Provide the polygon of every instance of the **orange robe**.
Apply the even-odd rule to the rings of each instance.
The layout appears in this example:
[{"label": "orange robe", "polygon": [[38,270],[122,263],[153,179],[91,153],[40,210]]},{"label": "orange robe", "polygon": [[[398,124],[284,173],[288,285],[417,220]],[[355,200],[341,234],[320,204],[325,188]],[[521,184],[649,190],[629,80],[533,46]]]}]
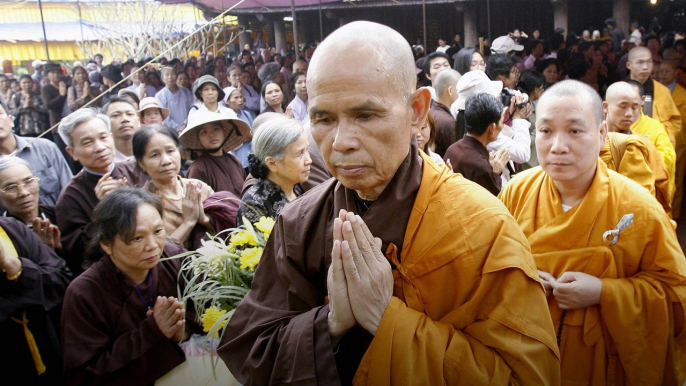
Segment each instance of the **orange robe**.
[{"label": "orange robe", "polygon": [[672,191],[669,185],[669,174],[656,149],[647,139],[639,136],[610,132],[600,152],[600,158],[610,170],[614,171],[636,182],[648,190],[658,201],[663,207],[664,211],[668,213],[671,211]]},{"label": "orange robe", "polygon": [[679,218],[684,191],[684,179],[686,176],[686,140],[683,125],[686,124],[684,117],[686,117],[686,89],[679,84],[676,84],[674,90],[671,95],[674,102],[682,117],[682,131],[676,139],[676,145],[675,149],[676,153],[675,180],[675,190],[672,208],[673,218]]},{"label": "orange robe", "polygon": [[[670,221],[654,198],[635,183],[607,169],[603,162],[598,162],[595,177],[582,202],[568,211],[563,211],[560,195],[551,178],[539,167],[523,172],[511,181],[499,196],[518,222],[529,242],[538,269],[559,277],[566,271],[580,271],[600,278],[602,283],[600,304],[584,308],[567,311],[560,334],[562,385],[681,385],[686,379],[686,332],[684,326],[686,299],[686,261]],[[612,245],[602,237],[606,231],[614,229],[626,214],[634,214],[633,223],[619,233],[616,244]],[[553,323],[559,328],[562,313],[554,296],[549,296],[548,303]]]},{"label": "orange robe", "polygon": [[673,146],[677,149],[677,138],[680,137],[683,123],[682,117],[673,100],[669,89],[657,81],[653,80],[654,89],[653,96],[653,105],[652,118],[659,120],[664,126],[670,137]]},{"label": "orange robe", "polygon": [[489,384],[554,385],[559,383],[559,366],[556,343],[535,267],[525,239],[507,211],[495,197],[490,197],[484,189],[450,170],[444,165],[438,166],[423,153],[424,165],[423,179],[408,223],[400,260],[391,250],[391,260],[397,268],[394,272],[394,295],[383,316],[377,332],[358,369],[353,385],[426,385]]}]

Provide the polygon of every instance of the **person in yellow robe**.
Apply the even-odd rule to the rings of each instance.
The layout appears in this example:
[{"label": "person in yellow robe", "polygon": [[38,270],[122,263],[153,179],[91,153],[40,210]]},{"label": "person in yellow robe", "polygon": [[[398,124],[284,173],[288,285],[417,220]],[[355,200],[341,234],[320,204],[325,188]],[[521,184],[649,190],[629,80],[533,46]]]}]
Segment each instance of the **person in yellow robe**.
[{"label": "person in yellow robe", "polygon": [[[430,93],[426,88],[417,89],[412,52],[402,35],[385,26],[368,22],[351,22],[328,36],[314,53],[308,71],[308,102],[312,134],[333,177],[287,205],[279,217],[255,273],[254,284],[233,315],[217,352],[238,380],[245,385],[433,385],[486,384],[559,385],[559,361],[552,322],[548,315],[544,291],[524,236],[502,203],[482,188],[420,153],[413,138],[425,122],[430,103]],[[355,67],[350,65],[349,57],[357,58]]]},{"label": "person in yellow robe", "polygon": [[595,90],[582,83],[569,80],[554,85],[543,94],[538,105],[536,145],[540,166],[521,173],[509,183],[499,196],[516,220],[527,237],[543,284],[548,294],[548,304],[560,347],[562,385],[681,385],[686,379],[686,333],[684,325],[686,300],[686,260],[670,221],[656,200],[636,183],[608,169],[596,156],[608,135],[603,120],[602,102]]},{"label": "person in yellow robe", "polygon": [[644,89],[644,96],[650,96],[652,101],[650,106],[644,106],[644,113],[656,119],[662,123],[667,131],[673,146],[678,149],[676,138],[679,137],[682,129],[682,117],[673,100],[669,89],[657,81],[651,78],[653,67],[652,53],[645,47],[639,46],[634,48],[629,52],[626,66],[630,71],[630,79],[638,82],[642,84]]},{"label": "person in yellow robe", "polygon": [[[642,99],[638,91],[631,85],[625,82],[617,82],[608,87],[606,94],[606,101],[602,103],[609,134],[605,143],[601,148],[600,157],[609,169],[617,172],[633,180],[650,191],[663,206],[666,212],[671,212],[672,194],[674,190],[674,169],[675,153],[664,129],[658,121],[646,116],[641,126],[635,126],[635,122],[641,114],[640,110]],[[649,136],[642,136],[647,133],[655,139],[662,152],[651,141]],[[639,133],[634,133],[630,128],[636,128]]]},{"label": "person in yellow robe", "polygon": [[682,117],[682,131],[680,136],[676,140],[675,188],[672,213],[674,218],[678,218],[680,215],[684,192],[684,179],[686,176],[686,140],[683,126],[686,125],[686,94],[686,89],[678,80],[679,76],[678,71],[683,75],[683,71],[679,69],[675,60],[664,60],[660,66],[659,76],[660,82],[670,90],[672,98],[676,106]]}]

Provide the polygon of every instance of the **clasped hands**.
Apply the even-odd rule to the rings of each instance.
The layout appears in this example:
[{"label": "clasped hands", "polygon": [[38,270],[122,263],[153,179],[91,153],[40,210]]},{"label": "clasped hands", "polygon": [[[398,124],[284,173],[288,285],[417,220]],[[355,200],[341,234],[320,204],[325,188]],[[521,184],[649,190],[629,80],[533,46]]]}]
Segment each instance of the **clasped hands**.
[{"label": "clasped hands", "polygon": [[183,303],[173,297],[158,296],[153,309],[153,316],[156,323],[162,333],[169,339],[171,339],[175,342],[181,342],[185,337],[185,311],[183,307]]},{"label": "clasped hands", "polygon": [[564,310],[585,308],[600,303],[600,299],[602,290],[602,283],[600,279],[594,276],[581,272],[565,272],[557,279],[547,272],[538,270],[538,273],[546,292],[546,296],[554,296],[560,308]]},{"label": "clasped hands", "polygon": [[341,338],[349,329],[358,324],[373,335],[375,335],[383,315],[391,299],[393,291],[393,276],[391,266],[381,250],[382,243],[380,239],[373,236],[360,216],[341,210],[338,218],[334,219],[334,243],[332,251],[332,262],[329,268],[327,280],[329,299],[329,307],[328,324],[333,347],[337,346]]}]

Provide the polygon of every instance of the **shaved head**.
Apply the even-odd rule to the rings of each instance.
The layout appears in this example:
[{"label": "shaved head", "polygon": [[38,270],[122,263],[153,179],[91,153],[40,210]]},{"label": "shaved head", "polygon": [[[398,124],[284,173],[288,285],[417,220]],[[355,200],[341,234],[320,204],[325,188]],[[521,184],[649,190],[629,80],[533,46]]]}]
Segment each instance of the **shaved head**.
[{"label": "shaved head", "polygon": [[602,100],[597,92],[592,88],[586,84],[575,80],[565,80],[565,81],[557,83],[544,92],[538,102],[537,110],[550,101],[566,97],[573,97],[577,99],[578,103],[586,104],[590,109],[595,119],[596,126],[602,122],[604,114]]},{"label": "shaved head", "polygon": [[648,48],[641,46],[637,46],[632,49],[628,54],[628,61],[633,61],[641,54],[646,54],[646,53],[652,57],[652,54]]},{"label": "shaved head", "polygon": [[310,62],[307,79],[308,89],[313,88],[321,81],[322,75],[326,74],[334,61],[347,60],[351,58],[363,58],[362,63],[356,63],[355,65],[373,66],[372,70],[379,76],[385,77],[389,83],[394,85],[399,91],[403,92],[406,101],[409,102],[410,98],[416,87],[415,63],[411,48],[403,36],[394,30],[384,25],[365,21],[357,21],[345,25],[332,33],[319,45]]},{"label": "shaved head", "polygon": [[455,70],[447,69],[442,71],[438,74],[434,80],[433,84],[436,90],[437,96],[441,96],[445,93],[449,86],[456,88],[457,83],[461,77],[461,74]]},{"label": "shaved head", "polygon": [[610,103],[614,103],[621,98],[626,95],[634,96],[638,97],[638,93],[637,89],[628,83],[624,82],[616,82],[611,85],[607,88],[606,95],[606,102]]}]

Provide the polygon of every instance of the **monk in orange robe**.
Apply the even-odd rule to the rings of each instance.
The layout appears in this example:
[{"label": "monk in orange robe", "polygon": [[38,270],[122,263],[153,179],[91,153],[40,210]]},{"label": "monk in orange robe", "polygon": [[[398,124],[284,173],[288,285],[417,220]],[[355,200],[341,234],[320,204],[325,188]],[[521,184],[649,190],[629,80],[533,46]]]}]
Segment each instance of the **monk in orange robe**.
[{"label": "monk in orange robe", "polygon": [[608,169],[597,156],[607,134],[600,99],[596,92],[585,84],[574,81],[563,81],[547,90],[537,104],[536,146],[541,166],[521,173],[499,194],[528,239],[542,281],[547,291],[550,314],[556,329],[561,355],[562,385],[682,385],[686,377],[686,337],[684,326],[686,299],[686,261],[668,217],[654,198],[636,183]]},{"label": "monk in orange robe", "polygon": [[[431,97],[427,89],[416,90],[412,52],[402,36],[388,27],[368,22],[353,22],[342,27],[322,42],[311,60],[308,75],[309,110],[313,134],[332,178],[287,205],[280,215],[255,275],[253,286],[231,318],[218,353],[238,380],[245,385],[291,384],[304,385],[433,385],[484,384],[559,385],[559,361],[552,322],[548,315],[543,289],[523,234],[504,206],[484,189],[419,153],[414,137],[426,119]],[[356,57],[356,66],[350,66],[349,57]]]}]

